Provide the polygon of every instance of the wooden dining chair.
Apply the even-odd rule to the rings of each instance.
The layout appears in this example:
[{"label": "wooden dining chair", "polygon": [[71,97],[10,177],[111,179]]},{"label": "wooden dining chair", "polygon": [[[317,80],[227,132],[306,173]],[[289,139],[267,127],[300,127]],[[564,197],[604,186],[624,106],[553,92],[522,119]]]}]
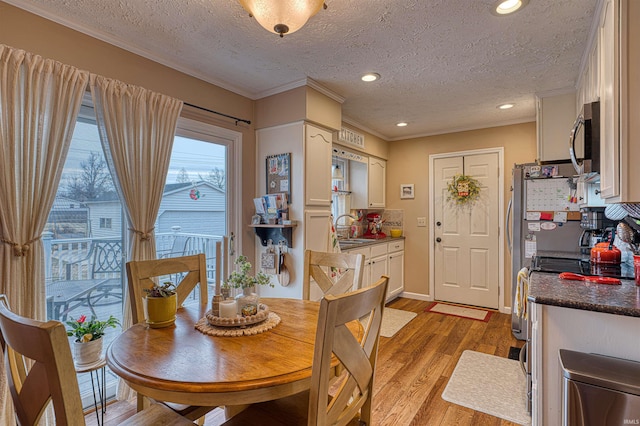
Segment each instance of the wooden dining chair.
[{"label": "wooden dining chair", "polygon": [[[180,278],[176,284],[177,306],[181,307],[185,300],[199,283],[199,302],[205,309],[209,302],[208,297],[208,290],[206,260],[205,254],[201,253],[196,255],[176,257],[139,261],[129,261],[126,265],[128,284],[132,313],[132,320],[134,324],[145,321],[143,303],[144,289],[152,287],[157,280],[167,281],[167,277]],[[191,406],[166,402],[162,402],[178,413],[192,420],[198,420],[216,407]],[[138,409],[143,405],[142,396],[138,394]]]},{"label": "wooden dining chair", "polygon": [[[344,425],[359,424],[371,425],[372,395],[379,337],[389,277],[383,276],[374,285],[353,292],[335,296],[327,295],[320,302],[320,306],[316,336],[310,390],[285,398],[251,405],[245,410],[225,422],[223,426],[240,426],[255,424],[263,426]],[[369,320],[364,326],[364,336],[360,342],[347,327],[347,323],[361,318],[369,313]],[[333,355],[339,360],[343,367],[343,373],[339,378],[338,384],[332,383],[333,373],[331,365]]]},{"label": "wooden dining chair", "polygon": [[321,252],[306,250],[304,260],[303,287],[303,299],[308,300],[318,300],[328,294],[336,295],[345,293],[361,287],[364,267],[364,256],[361,254],[335,253]]},{"label": "wooden dining chair", "polygon": [[[85,425],[82,402],[66,330],[61,322],[54,320],[42,322],[20,316],[10,311],[6,295],[0,295],[0,342],[4,355],[4,361],[8,382],[18,425],[29,426],[38,424],[50,401],[53,405],[56,426]],[[193,425],[192,421],[176,413],[164,405],[154,404],[148,408],[139,412],[125,421],[122,425]]]},{"label": "wooden dining chair", "polygon": [[144,289],[151,288],[156,280],[169,281],[175,281],[176,289],[178,307],[182,306],[185,300],[199,283],[199,290],[200,304],[206,307],[209,302],[208,297],[206,261],[205,254],[149,260],[127,262],[126,267],[129,293],[131,302],[133,324],[145,321],[143,303]]}]

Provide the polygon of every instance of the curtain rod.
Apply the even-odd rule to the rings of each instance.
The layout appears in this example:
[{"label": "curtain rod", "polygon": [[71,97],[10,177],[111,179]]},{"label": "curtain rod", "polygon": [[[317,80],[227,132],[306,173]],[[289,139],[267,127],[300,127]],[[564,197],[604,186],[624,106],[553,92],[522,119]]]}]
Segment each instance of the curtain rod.
[{"label": "curtain rod", "polygon": [[184,101],[184,105],[185,105],[201,110],[222,116],[228,118],[235,120],[235,124],[238,125],[238,122],[242,122],[247,124],[248,125],[252,124],[250,120],[243,119],[222,113],[202,107],[192,104],[185,102]]}]

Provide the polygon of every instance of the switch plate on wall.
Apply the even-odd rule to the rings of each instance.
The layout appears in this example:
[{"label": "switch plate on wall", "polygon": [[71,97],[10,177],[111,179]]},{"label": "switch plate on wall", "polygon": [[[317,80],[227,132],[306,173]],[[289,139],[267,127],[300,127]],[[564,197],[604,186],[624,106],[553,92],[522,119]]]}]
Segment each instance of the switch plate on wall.
[{"label": "switch plate on wall", "polygon": [[417,226],[420,227],[425,227],[427,226],[426,221],[426,217],[418,217],[417,220]]}]

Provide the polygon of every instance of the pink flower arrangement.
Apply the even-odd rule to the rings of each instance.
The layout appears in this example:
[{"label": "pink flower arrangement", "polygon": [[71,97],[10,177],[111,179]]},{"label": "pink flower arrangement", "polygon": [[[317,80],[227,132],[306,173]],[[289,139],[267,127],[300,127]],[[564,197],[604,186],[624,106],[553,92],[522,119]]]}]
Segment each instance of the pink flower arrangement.
[{"label": "pink flower arrangement", "polygon": [[65,323],[70,327],[67,331],[67,336],[75,336],[75,341],[84,343],[101,338],[104,334],[106,328],[111,327],[116,328],[117,325],[120,325],[119,320],[111,315],[106,321],[100,321],[93,315],[88,322],[86,315],[82,315],[77,319],[69,318],[71,319]]}]

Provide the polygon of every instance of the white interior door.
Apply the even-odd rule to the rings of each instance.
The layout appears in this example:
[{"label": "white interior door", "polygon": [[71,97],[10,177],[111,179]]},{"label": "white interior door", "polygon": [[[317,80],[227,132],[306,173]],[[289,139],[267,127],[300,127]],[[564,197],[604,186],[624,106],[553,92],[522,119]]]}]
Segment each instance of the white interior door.
[{"label": "white interior door", "polygon": [[[499,305],[499,223],[498,190],[499,183],[498,152],[434,159],[434,191],[433,195],[434,215],[433,231],[435,244],[434,255],[435,299],[445,301],[497,309]],[[461,173],[474,177],[481,183],[481,198],[471,207],[462,208],[447,200],[448,196],[447,185],[453,176]]]}]

